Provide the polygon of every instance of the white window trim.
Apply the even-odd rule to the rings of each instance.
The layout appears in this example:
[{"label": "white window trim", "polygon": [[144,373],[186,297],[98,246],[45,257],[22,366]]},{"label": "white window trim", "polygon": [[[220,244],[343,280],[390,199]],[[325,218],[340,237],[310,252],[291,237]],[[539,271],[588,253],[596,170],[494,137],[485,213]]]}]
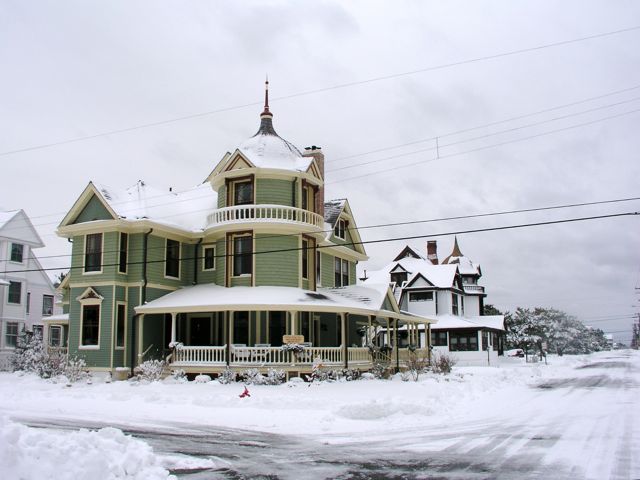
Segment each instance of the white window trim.
[{"label": "white window trim", "polygon": [[[42,299],[42,316],[45,317],[53,315],[53,313],[55,306],[55,295],[43,294]],[[44,310],[44,302],[47,297],[51,298],[51,313],[45,313]]]},{"label": "white window trim", "polygon": [[[127,314],[127,302],[117,301],[115,311],[116,315],[115,318],[114,341],[114,350],[125,350],[127,343],[127,325],[128,321]],[[122,346],[117,346],[117,339],[118,335],[117,331],[118,323],[118,308],[120,305],[124,306],[124,319],[123,317],[124,325],[124,342]]]},{"label": "white window trim", "polygon": [[15,324],[17,325],[16,336],[16,343],[17,345],[17,340],[20,335],[21,329],[21,324],[23,329],[24,327],[24,323],[19,321],[6,321],[5,324],[4,328],[2,341],[4,348],[13,350],[16,347],[8,345],[6,341],[7,337],[7,329],[10,323],[11,324]]},{"label": "white window trim", "polygon": [[[252,277],[255,270],[255,263],[254,259],[255,247],[255,239],[252,232],[250,233],[233,234],[231,237],[231,245],[232,251],[231,260],[232,258],[231,267],[231,278],[248,278]],[[235,275],[234,269],[235,259],[235,242],[236,238],[240,238],[243,237],[251,237],[252,239],[251,272],[253,273],[244,273],[239,275]]]},{"label": "white window trim", "polygon": [[6,305],[11,306],[18,306],[23,305],[22,284],[24,283],[20,280],[17,280],[7,279],[7,281],[20,284],[20,299],[19,303],[9,302],[9,297],[10,285],[6,285],[6,294],[5,301]]},{"label": "white window trim", "polygon": [[[215,243],[210,243],[212,244],[203,244],[202,247],[202,271],[215,271],[216,269],[217,263],[216,259],[217,247]],[[205,261],[206,257],[205,252],[208,249],[213,249],[214,253],[213,254],[213,267],[211,268],[206,268],[205,265]]]},{"label": "white window trim", "polygon": [[[418,290],[416,291],[409,291],[409,302],[415,302],[413,303],[422,302],[433,302],[434,300],[434,293],[436,292],[424,290]],[[416,294],[414,293],[430,293],[432,294],[430,299],[420,300],[412,300],[411,298],[412,294]]]},{"label": "white window trim", "polygon": [[[118,232],[118,264],[116,270],[118,274],[123,275],[127,275],[128,273],[129,254],[130,248],[129,250],[130,242],[130,234],[127,232]],[[126,248],[127,256],[127,260],[125,263],[125,272],[120,271],[120,266],[121,244],[121,236],[123,233],[127,235],[127,243]]]},{"label": "white window trim", "polygon": [[[344,240],[346,240],[346,233],[347,227],[346,220],[342,219],[338,219],[336,223],[336,225],[334,229],[334,236],[339,239]],[[339,232],[342,230],[342,236],[339,235]],[[340,224],[342,224],[342,228],[341,230],[340,228]],[[337,228],[337,233],[336,231]]]},{"label": "white window trim", "polygon": [[[62,326],[63,325],[50,325],[49,327],[48,338],[48,346],[53,347],[62,347],[64,344],[63,334],[64,330]],[[51,341],[53,337],[51,333],[53,329],[58,329],[60,333],[59,340],[58,344],[53,344]]]},{"label": "white window trim", "polygon": [[[164,261],[164,267],[163,265],[164,273],[164,278],[168,279],[177,280],[181,279],[182,255],[182,243],[178,240],[171,239],[169,238],[165,238]],[[167,275],[166,271],[167,269],[167,256],[168,242],[169,240],[178,242],[178,277]]]},{"label": "white window trim", "polygon": [[[23,265],[25,264],[26,250],[27,246],[24,244],[17,242],[9,242],[8,254],[7,259],[8,257],[8,263],[10,263],[18,265]],[[20,262],[15,261],[11,259],[12,250],[12,246],[15,244],[18,245],[22,245],[23,250],[22,253],[22,261]]]},{"label": "white window trim", "polygon": [[[102,321],[101,316],[102,312],[101,305],[103,298],[102,297],[98,298],[91,298],[77,299],[81,305],[80,328],[78,342],[78,350],[99,350],[101,342],[101,326]],[[84,318],[84,306],[89,306],[91,305],[98,305],[99,309],[98,314],[98,341],[97,345],[82,345],[82,337]]]},{"label": "white window trim", "polygon": [[[104,252],[105,232],[94,232],[92,233],[84,235],[84,242],[82,256],[82,275],[98,275],[103,273],[104,263]],[[85,266],[86,261],[87,237],[89,235],[94,235],[97,234],[101,234],[101,249],[100,270],[92,271],[89,272],[85,271],[86,265]]]}]

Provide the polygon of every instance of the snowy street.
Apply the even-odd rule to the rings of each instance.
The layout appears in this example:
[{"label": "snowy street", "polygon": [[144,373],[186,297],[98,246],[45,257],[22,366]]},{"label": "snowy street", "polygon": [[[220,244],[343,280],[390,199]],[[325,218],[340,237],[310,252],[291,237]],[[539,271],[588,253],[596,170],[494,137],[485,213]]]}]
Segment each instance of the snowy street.
[{"label": "snowy street", "polygon": [[[250,387],[251,398],[237,398],[242,385],[196,384],[163,384],[137,385],[126,382],[108,384],[76,385],[70,387],[14,374],[0,374],[1,413],[9,418],[0,434],[3,442],[24,452],[29,449],[28,435],[56,435],[58,448],[64,450],[64,439],[79,428],[115,427],[152,446],[155,460],[148,460],[153,475],[138,468],[139,478],[166,478],[168,471],[184,478],[370,478],[631,479],[640,477],[640,419],[636,410],[639,390],[640,354],[624,350],[577,357],[551,357],[548,365],[525,364],[522,360],[508,359],[498,368],[456,368],[450,377],[423,376],[419,382],[366,380],[309,386],[297,383],[275,387]],[[52,446],[51,458],[41,449],[41,459],[68,467],[69,478],[87,478],[70,463],[59,460]],[[6,433],[16,425],[8,421],[31,425],[19,435]],[[3,471],[20,471],[20,458],[13,467],[0,455]],[[59,471],[49,478],[64,478]]]}]

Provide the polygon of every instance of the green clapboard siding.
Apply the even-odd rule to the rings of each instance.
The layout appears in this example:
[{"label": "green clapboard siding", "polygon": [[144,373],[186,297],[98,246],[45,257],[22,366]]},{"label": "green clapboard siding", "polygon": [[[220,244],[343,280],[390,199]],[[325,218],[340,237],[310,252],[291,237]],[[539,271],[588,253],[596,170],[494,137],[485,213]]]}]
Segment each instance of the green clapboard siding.
[{"label": "green clapboard siding", "polygon": [[226,185],[221,185],[218,191],[217,202],[217,208],[222,208],[226,207]]},{"label": "green clapboard siding", "polygon": [[[271,235],[262,234],[255,237],[255,271],[256,275],[255,286],[261,286],[265,285],[299,287],[299,261],[300,257],[299,244],[299,239],[295,236]],[[290,250],[288,251],[277,251],[279,250]],[[260,253],[262,252],[273,252],[271,253]]]},{"label": "green clapboard siding", "polygon": [[92,367],[106,368],[110,367],[112,343],[111,340],[111,318],[113,303],[112,287],[94,287],[94,290],[105,298],[100,305],[100,341],[99,349],[79,349],[80,337],[80,332],[82,305],[74,299],[81,295],[86,289],[86,287],[77,287],[71,289],[71,297],[75,300],[71,302],[70,309],[69,353],[85,360],[87,366]]},{"label": "green clapboard siding", "polygon": [[256,204],[271,204],[293,206],[292,202],[293,198],[293,181],[274,179],[262,179],[258,178],[256,188]]},{"label": "green clapboard siding", "polygon": [[72,223],[77,224],[97,220],[112,220],[113,216],[109,212],[104,206],[101,201],[97,199],[94,194]]},{"label": "green clapboard siding", "polygon": [[[185,281],[191,282],[191,278],[185,278],[185,262],[189,262],[188,251],[183,243],[181,244],[180,257],[180,279],[165,277],[165,266],[166,238],[152,235],[149,235],[148,242],[148,251],[147,274],[148,283],[153,283],[176,287],[183,285]],[[187,255],[185,258],[185,250]]]},{"label": "green clapboard siding", "polygon": [[331,287],[335,286],[335,275],[334,256],[321,252],[321,283],[323,287]]}]

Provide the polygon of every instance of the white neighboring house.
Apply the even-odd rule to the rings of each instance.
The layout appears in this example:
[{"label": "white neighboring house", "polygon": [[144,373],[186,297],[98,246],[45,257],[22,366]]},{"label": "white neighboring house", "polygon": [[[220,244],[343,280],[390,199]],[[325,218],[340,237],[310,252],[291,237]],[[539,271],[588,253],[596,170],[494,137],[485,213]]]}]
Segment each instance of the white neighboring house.
[{"label": "white neighboring house", "polygon": [[23,209],[14,211],[0,211],[0,369],[7,369],[7,360],[15,345],[19,334],[24,330],[38,332],[44,334],[44,319],[61,312],[60,307],[56,305],[56,296],[53,284],[31,250],[45,246]]},{"label": "white neighboring house", "polygon": [[[425,258],[408,245],[395,257],[393,261],[380,270],[366,273],[365,283],[377,283],[388,282],[402,311],[435,320],[430,326],[431,334],[431,344],[434,352],[446,352],[455,357],[458,365],[496,365],[498,358],[503,352],[504,316],[483,316],[485,291],[483,286],[478,285],[478,280],[482,275],[480,267],[462,254],[456,238],[452,253],[439,264],[437,254],[437,244],[434,240],[427,243],[427,257]],[[401,347],[408,342],[406,331],[399,341]],[[424,328],[421,328],[420,345],[425,345]]]}]

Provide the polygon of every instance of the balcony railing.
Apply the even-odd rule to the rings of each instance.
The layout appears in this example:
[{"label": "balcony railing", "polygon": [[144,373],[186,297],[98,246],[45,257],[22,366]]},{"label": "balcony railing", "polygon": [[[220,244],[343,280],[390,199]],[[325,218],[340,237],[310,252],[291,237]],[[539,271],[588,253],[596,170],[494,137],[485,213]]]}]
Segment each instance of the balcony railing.
[{"label": "balcony railing", "polygon": [[251,204],[221,208],[208,215],[207,222],[207,228],[214,228],[229,224],[250,223],[258,222],[259,223],[289,223],[306,225],[315,227],[319,229],[324,229],[324,219],[319,214],[302,209],[288,206],[264,204],[266,205],[257,205]]},{"label": "balcony railing", "polygon": [[472,292],[479,292],[483,293],[484,291],[484,286],[474,285],[463,284],[463,287],[465,291]]}]

